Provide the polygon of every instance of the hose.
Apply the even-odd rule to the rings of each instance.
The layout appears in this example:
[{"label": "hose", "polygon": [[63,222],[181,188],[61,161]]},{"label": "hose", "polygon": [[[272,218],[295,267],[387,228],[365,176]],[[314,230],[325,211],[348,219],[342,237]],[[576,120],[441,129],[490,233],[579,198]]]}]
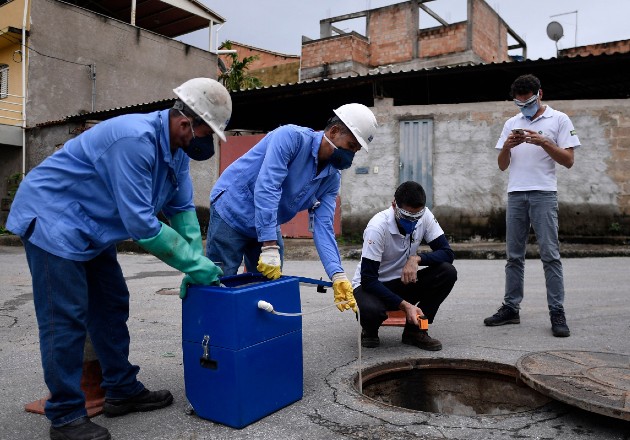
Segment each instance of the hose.
[{"label": "hose", "polygon": [[[258,308],[278,316],[291,317],[304,316],[320,312],[334,306],[341,305],[349,303],[349,301],[337,302],[323,308],[308,312],[298,312],[292,313],[276,311],[271,303],[261,300],[258,303]],[[362,362],[361,337],[360,314],[360,310],[357,305],[357,322],[359,323],[357,340],[358,346],[358,381],[359,393],[363,395],[362,388],[362,372],[361,368]]]}]

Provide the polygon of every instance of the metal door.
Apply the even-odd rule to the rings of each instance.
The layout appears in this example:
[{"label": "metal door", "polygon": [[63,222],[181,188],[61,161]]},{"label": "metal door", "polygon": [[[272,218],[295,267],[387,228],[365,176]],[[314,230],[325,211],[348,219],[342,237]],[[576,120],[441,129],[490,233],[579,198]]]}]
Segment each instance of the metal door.
[{"label": "metal door", "polygon": [[420,119],[422,120],[400,121],[400,146],[399,183],[411,180],[420,183],[426,192],[427,200],[426,206],[433,208],[433,202],[433,120],[429,119]]}]

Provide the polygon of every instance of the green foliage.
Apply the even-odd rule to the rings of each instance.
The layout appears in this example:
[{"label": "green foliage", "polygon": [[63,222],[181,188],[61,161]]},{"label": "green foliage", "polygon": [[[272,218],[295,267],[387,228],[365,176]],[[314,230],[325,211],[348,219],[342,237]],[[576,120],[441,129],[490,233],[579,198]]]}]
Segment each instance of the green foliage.
[{"label": "green foliage", "polygon": [[614,233],[612,234],[617,234],[621,232],[621,226],[618,222],[614,222],[610,225],[609,230],[609,232]]},{"label": "green foliage", "polygon": [[[239,61],[237,53],[226,54],[231,59],[231,63],[227,70],[220,75],[218,79],[229,90],[236,90],[260,87],[263,85],[261,80],[255,77],[248,75],[247,71],[252,62],[256,61],[260,57],[256,56],[245,57]],[[228,40],[221,44],[220,49],[231,50],[232,48],[232,43]]]}]

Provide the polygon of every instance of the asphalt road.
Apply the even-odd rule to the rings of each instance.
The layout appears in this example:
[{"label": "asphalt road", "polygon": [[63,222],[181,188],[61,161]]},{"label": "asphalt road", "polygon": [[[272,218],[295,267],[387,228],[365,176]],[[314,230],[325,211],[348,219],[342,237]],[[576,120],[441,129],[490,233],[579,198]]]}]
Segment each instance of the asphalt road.
[{"label": "asphalt road", "polygon": [[[444,350],[437,352],[426,352],[400,343],[401,328],[387,327],[381,330],[381,348],[363,350],[359,366],[357,341],[358,327],[353,315],[332,307],[332,291],[318,293],[314,287],[303,285],[300,289],[302,311],[313,312],[303,317],[304,394],[302,399],[240,430],[227,427],[186,413],[187,403],[184,383],[181,334],[181,300],[174,294],[182,276],[150,255],[120,254],[120,259],[131,293],[130,331],[132,336],[130,359],[141,367],[139,378],[151,389],[169,388],[175,396],[174,405],[162,410],[110,419],[99,416],[93,420],[107,427],[115,439],[404,439],[630,439],[630,422],[596,414],[555,401],[538,408],[513,414],[463,416],[439,414],[391,407],[360,395],[352,383],[358,371],[403,361],[417,362],[431,360],[482,361],[513,367],[523,355],[552,350],[606,352],[630,355],[630,257],[564,259],[567,320],[573,334],[568,338],[553,338],[546,307],[542,266],[538,260],[527,260],[525,300],[522,305],[521,324],[490,328],[483,325],[483,318],[494,313],[501,303],[504,280],[502,260],[457,260],[458,282],[440,310],[429,333],[443,342]],[[48,394],[42,375],[29,272],[22,247],[0,247],[0,439],[47,439],[49,424],[45,416],[24,412],[24,405]],[[284,274],[317,278],[325,276],[321,263],[311,260],[293,261],[285,263]],[[354,272],[357,261],[347,260],[344,264],[349,275]]]}]

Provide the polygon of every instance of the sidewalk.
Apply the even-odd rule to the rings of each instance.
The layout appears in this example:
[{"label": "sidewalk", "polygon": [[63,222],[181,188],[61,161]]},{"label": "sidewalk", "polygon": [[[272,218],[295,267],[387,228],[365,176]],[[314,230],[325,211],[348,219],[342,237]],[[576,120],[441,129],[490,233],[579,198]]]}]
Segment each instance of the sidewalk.
[{"label": "sidewalk", "polygon": [[[546,303],[542,265],[539,260],[528,260],[526,266],[526,291],[521,313],[521,324],[498,327],[484,327],[482,320],[496,311],[501,301],[504,284],[504,261],[499,259],[457,259],[458,280],[454,289],[441,308],[429,332],[443,342],[444,350],[437,352],[426,352],[400,343],[401,328],[382,327],[380,348],[361,350],[362,360],[358,361],[358,326],[352,314],[339,312],[332,304],[333,292],[318,293],[313,286],[300,286],[302,311],[309,314],[302,318],[304,393],[302,399],[240,430],[230,428],[186,413],[187,404],[183,373],[181,301],[175,293],[182,275],[148,254],[121,253],[119,257],[131,295],[129,325],[131,340],[130,360],[141,367],[139,378],[150,389],[170,389],[176,398],[174,404],[162,410],[110,419],[99,416],[93,420],[108,428],[116,440],[210,440],[219,439],[302,440],[306,439],[391,440],[505,440],[518,439],[627,440],[630,435],[630,422],[591,413],[554,400],[537,409],[501,415],[456,416],[391,407],[360,394],[353,384],[359,368],[364,372],[379,366],[433,360],[448,362],[465,361],[490,362],[512,368],[523,355],[553,350],[630,354],[630,306],[628,284],[629,257],[585,258],[565,258],[563,262],[567,290],[566,308],[571,338],[555,338],[551,335]],[[22,247],[0,247],[0,438],[10,440],[47,439],[49,424],[44,416],[24,412],[23,405],[47,395],[42,375],[30,276]],[[315,278],[326,277],[321,262],[288,258],[284,270],[285,274]],[[344,259],[345,271],[353,273],[359,261]]]},{"label": "sidewalk", "polygon": [[[624,237],[611,237],[607,238],[591,238],[592,243],[583,243],[561,242],[560,249],[562,258],[577,258],[610,257],[617,256],[621,257],[630,256],[630,238]],[[472,240],[464,242],[454,242],[450,243],[457,260],[464,259],[498,259],[502,260],[506,259],[505,242],[490,240]],[[306,239],[284,238],[286,260],[320,260],[312,239]],[[345,244],[338,247],[343,260],[359,260],[361,253],[361,244]],[[132,241],[128,240],[117,245],[119,252],[130,252],[145,253],[145,251]],[[22,246],[20,239],[14,235],[0,235],[0,246]],[[537,244],[527,244],[527,258],[539,258],[538,248]],[[429,250],[428,246],[424,245],[420,249]]]}]

